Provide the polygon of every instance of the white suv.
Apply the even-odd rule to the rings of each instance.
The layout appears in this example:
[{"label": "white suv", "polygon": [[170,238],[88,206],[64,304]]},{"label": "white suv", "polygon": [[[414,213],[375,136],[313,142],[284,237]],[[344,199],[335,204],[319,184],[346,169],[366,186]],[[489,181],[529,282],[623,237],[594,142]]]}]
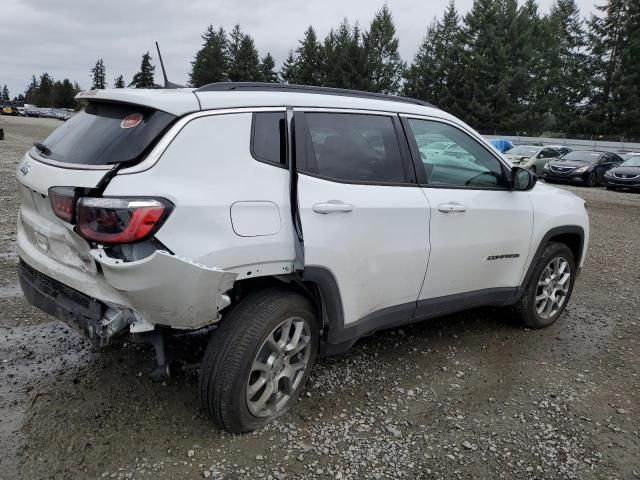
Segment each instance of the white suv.
[{"label": "white suv", "polygon": [[[18,220],[19,278],[29,302],[75,327],[100,346],[126,338],[152,342],[158,358],[157,376],[168,374],[163,338],[173,330],[194,330],[218,323],[200,366],[201,403],[220,427],[236,433],[252,430],[280,415],[297,400],[317,355],[347,351],[364,334],[481,305],[513,306],[527,326],[535,328],[551,325],[564,311],[585,256],[589,229],[584,201],[571,193],[538,183],[529,171],[510,165],[475,131],[452,116],[428,104],[412,99],[341,90],[269,84],[223,83],[195,89],[86,91],[77,96],[87,106],[26,154],[17,171],[22,202]],[[430,146],[442,142],[454,145],[445,151]]]}]

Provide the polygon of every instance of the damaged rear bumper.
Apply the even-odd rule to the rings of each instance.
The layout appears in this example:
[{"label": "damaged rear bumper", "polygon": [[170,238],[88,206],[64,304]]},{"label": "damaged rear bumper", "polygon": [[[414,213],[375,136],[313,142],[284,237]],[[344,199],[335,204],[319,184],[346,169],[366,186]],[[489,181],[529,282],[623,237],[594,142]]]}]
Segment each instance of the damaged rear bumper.
[{"label": "damaged rear bumper", "polygon": [[[97,249],[89,253],[100,267],[94,276],[89,277],[86,272],[77,272],[77,276],[86,276],[86,293],[43,273],[56,271],[49,263],[54,261],[45,256],[39,257],[42,265],[33,257],[21,258],[18,267],[18,276],[24,295],[31,304],[68,324],[99,346],[107,345],[115,336],[151,330],[160,325],[178,329],[195,329],[214,323],[220,319],[220,311],[229,304],[229,299],[225,292],[231,289],[237,274],[198,264],[175,256],[163,251],[157,251],[145,259],[129,262],[108,257],[103,250]],[[101,299],[87,293],[96,291],[96,284],[100,285],[100,291],[110,288]]]},{"label": "damaged rear bumper", "polygon": [[90,253],[100,266],[107,283],[117,290],[140,315],[148,322],[184,329],[193,329],[212,324],[220,318],[219,312],[229,304],[229,299],[224,293],[231,289],[237,274],[205,266],[160,250],[145,258],[137,261],[127,262],[107,256],[103,250],[95,249]]}]

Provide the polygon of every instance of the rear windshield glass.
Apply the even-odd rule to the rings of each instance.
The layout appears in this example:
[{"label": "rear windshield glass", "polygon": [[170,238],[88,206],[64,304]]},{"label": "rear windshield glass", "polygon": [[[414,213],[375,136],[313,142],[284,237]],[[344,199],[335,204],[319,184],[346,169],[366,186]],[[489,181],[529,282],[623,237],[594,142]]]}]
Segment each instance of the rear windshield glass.
[{"label": "rear windshield glass", "polygon": [[64,123],[40,144],[43,148],[36,150],[38,154],[55,161],[74,164],[105,165],[137,160],[143,153],[172,122],[176,117],[167,113],[137,106],[103,103],[91,103]]},{"label": "rear windshield glass", "polygon": [[569,153],[563,157],[563,160],[572,161],[581,161],[591,163],[596,163],[599,159],[602,154],[598,152],[580,151],[575,151]]}]

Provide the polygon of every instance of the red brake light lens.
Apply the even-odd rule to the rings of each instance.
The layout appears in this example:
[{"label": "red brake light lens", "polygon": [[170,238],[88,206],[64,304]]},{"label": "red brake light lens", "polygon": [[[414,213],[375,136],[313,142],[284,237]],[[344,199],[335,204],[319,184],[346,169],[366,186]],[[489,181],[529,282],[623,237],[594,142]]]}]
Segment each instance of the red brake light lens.
[{"label": "red brake light lens", "polygon": [[72,223],[75,212],[75,201],[76,199],[75,188],[71,187],[53,187],[49,189],[48,194],[51,206],[54,214],[65,222]]},{"label": "red brake light lens", "polygon": [[174,206],[165,199],[157,199],[101,198],[83,197],[77,202],[77,232],[88,240],[106,244],[132,243],[143,240],[155,232],[164,222]]}]

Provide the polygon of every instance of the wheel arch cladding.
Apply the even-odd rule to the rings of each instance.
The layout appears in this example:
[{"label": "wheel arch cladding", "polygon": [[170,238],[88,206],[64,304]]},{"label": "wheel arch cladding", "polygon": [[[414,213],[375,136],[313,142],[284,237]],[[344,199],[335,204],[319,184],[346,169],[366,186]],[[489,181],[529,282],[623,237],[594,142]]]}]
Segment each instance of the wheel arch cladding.
[{"label": "wheel arch cladding", "polygon": [[576,225],[569,225],[552,228],[546,233],[538,245],[535,253],[528,267],[527,272],[517,295],[518,299],[524,291],[546,246],[552,242],[562,243],[568,246],[574,255],[575,264],[579,265],[583,254],[585,235],[583,227]]}]

